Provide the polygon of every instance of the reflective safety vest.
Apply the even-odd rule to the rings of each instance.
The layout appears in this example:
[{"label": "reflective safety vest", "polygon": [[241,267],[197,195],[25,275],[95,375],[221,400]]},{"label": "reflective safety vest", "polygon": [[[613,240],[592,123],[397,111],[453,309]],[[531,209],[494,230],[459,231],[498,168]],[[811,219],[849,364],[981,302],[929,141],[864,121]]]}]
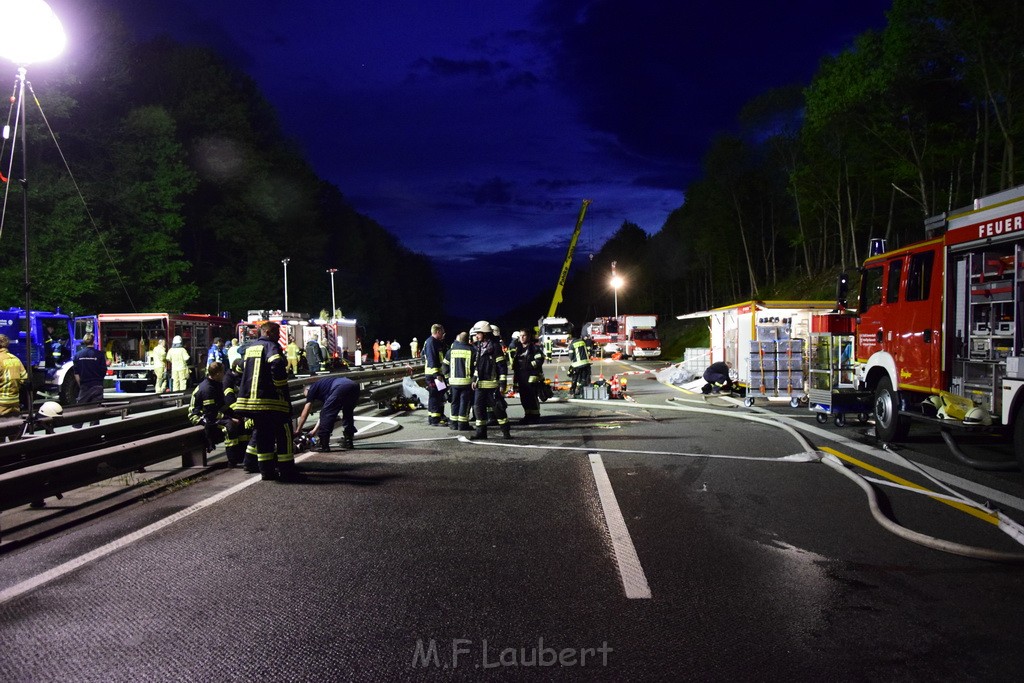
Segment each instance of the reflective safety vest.
[{"label": "reflective safety vest", "polygon": [[291,407],[288,394],[287,371],[286,362],[276,341],[265,338],[261,338],[244,348],[242,377],[234,407],[235,412],[241,414],[249,414],[268,411],[290,413]]},{"label": "reflective safety vest", "polygon": [[425,362],[425,374],[429,377],[438,374],[442,372],[442,367],[441,342],[431,335],[426,341],[424,345],[423,354]]},{"label": "reflective safety vest", "polygon": [[443,370],[448,379],[448,383],[454,387],[471,385],[475,360],[475,352],[474,348],[464,343],[456,341],[448,352],[443,361]]},{"label": "reflective safety vest", "polygon": [[0,407],[9,408],[19,408],[21,386],[28,381],[27,371],[20,359],[13,355],[6,349],[0,349]]},{"label": "reflective safety vest", "polygon": [[513,362],[513,367],[518,382],[536,383],[540,381],[544,360],[544,356],[538,345],[534,342],[524,345],[520,342],[516,348],[516,352]]},{"label": "reflective safety vest", "polygon": [[220,418],[224,409],[225,399],[223,384],[206,377],[194,390],[191,396],[188,415],[190,422],[194,425],[199,425],[202,419],[206,418],[208,422]]},{"label": "reflective safety vest", "polygon": [[476,364],[474,372],[478,388],[483,389],[493,389],[498,388],[500,384],[507,384],[507,359],[497,338],[489,337],[476,344]]},{"label": "reflective safety vest", "polygon": [[591,365],[586,342],[582,339],[574,339],[570,346],[570,351],[572,359],[571,363],[571,367],[576,368]]}]

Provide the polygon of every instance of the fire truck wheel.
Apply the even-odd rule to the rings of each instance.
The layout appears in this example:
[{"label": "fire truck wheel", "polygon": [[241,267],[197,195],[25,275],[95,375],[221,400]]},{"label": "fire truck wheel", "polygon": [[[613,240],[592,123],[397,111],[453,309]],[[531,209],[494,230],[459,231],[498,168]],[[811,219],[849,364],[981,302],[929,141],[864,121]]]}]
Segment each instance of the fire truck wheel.
[{"label": "fire truck wheel", "polygon": [[878,439],[885,442],[899,441],[906,437],[909,431],[909,419],[899,415],[899,409],[900,401],[898,392],[894,390],[891,382],[888,376],[884,376],[879,383],[875,391],[874,402],[875,432]]},{"label": "fire truck wheel", "polygon": [[63,381],[59,393],[59,402],[63,405],[71,405],[75,404],[77,400],[79,387],[72,372],[68,372]]},{"label": "fire truck wheel", "polygon": [[1018,409],[1014,422],[1013,437],[1014,453],[1021,469],[1024,470],[1024,405]]}]

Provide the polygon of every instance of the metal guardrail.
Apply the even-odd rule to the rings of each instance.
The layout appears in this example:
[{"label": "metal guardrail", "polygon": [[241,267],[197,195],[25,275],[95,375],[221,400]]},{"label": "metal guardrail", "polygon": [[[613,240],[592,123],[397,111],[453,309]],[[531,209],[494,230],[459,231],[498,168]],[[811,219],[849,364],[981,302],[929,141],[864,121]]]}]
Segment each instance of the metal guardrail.
[{"label": "metal guardrail", "polygon": [[192,427],[182,430],[47,462],[38,463],[0,474],[0,509],[9,509],[107,479],[168,459],[168,453],[172,452],[195,458],[204,457],[207,442],[203,427]]},{"label": "metal guardrail", "polygon": [[[59,417],[36,420],[36,424],[45,430],[47,434],[33,434],[9,443],[0,443],[0,511],[57,495],[181,455],[183,468],[206,465],[207,438],[202,427],[181,428],[186,424],[188,394],[174,394],[160,397],[150,396],[86,406],[70,406]],[[299,398],[292,405],[302,405],[301,387],[329,376],[346,377],[363,385],[371,399],[380,403],[383,396],[395,395],[401,391],[401,382],[393,382],[380,386],[371,385],[400,376],[413,376],[413,371],[422,367],[422,361],[408,361],[376,366],[366,369],[301,378],[289,381],[290,392]],[[23,418],[0,419],[0,436],[20,434],[26,428]],[[123,420],[56,433],[54,428],[118,416]]]}]

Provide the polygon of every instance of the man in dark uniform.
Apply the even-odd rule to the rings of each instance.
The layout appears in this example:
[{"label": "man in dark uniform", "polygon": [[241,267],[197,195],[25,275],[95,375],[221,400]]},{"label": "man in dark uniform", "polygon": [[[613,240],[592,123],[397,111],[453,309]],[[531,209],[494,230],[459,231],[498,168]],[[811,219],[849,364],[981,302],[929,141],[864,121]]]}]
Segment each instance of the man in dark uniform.
[{"label": "man in dark uniform", "polygon": [[492,333],[492,327],[487,321],[478,321],[470,331],[475,337],[476,363],[473,387],[476,391],[474,405],[476,432],[469,438],[474,440],[487,439],[488,410],[492,410],[497,423],[505,438],[511,438],[503,394],[507,388],[507,358],[499,342]]},{"label": "man in dark uniform", "polygon": [[225,411],[229,416],[224,443],[226,457],[230,466],[242,464],[247,472],[254,473],[258,472],[258,465],[254,456],[248,456],[245,451],[248,442],[251,436],[252,422],[250,418],[242,418],[233,414],[233,410],[238,394],[238,387],[242,377],[243,361],[240,355],[232,361],[231,365],[225,372],[223,382]]},{"label": "man in dark uniform", "polygon": [[447,426],[449,422],[444,414],[444,395],[447,385],[443,372],[442,364],[444,355],[442,345],[445,334],[444,326],[435,323],[431,328],[431,335],[424,344],[423,353],[425,365],[425,377],[428,394],[428,424],[434,426]]},{"label": "man in dark uniform", "polygon": [[473,396],[472,381],[473,372],[475,368],[475,349],[468,344],[468,333],[460,332],[443,360],[443,371],[448,378],[452,404],[450,426],[451,430],[470,430],[469,419],[469,414]]},{"label": "man in dark uniform", "polygon": [[316,374],[321,371],[322,356],[319,344],[315,338],[310,338],[306,345],[305,351],[309,372],[311,376]]},{"label": "man in dark uniform", "polygon": [[354,448],[353,438],[356,432],[354,424],[354,411],[359,395],[359,385],[348,378],[340,377],[328,377],[306,385],[304,391],[306,400],[296,424],[295,433],[300,434],[315,401],[322,401],[318,422],[313,429],[317,437],[317,452],[330,452],[329,440],[340,412],[343,426],[343,435],[342,446],[345,450]]},{"label": "man in dark uniform", "polygon": [[728,393],[732,391],[732,382],[730,377],[731,363],[720,361],[711,364],[703,374],[703,378],[707,384],[702,388],[702,394],[719,393],[724,390]]},{"label": "man in dark uniform", "polygon": [[[79,393],[77,399],[78,404],[103,401],[103,384],[107,369],[105,356],[93,346],[95,337],[90,331],[83,336],[81,345],[73,363],[73,370],[75,379],[79,386]],[[93,420],[89,425],[98,425],[100,420]],[[81,428],[83,424],[74,424],[73,428]]]},{"label": "man in dark uniform", "polygon": [[540,385],[543,381],[543,372],[544,354],[540,346],[532,338],[532,330],[525,328],[519,332],[519,340],[514,346],[513,367],[514,379],[525,414],[521,424],[529,424],[540,420],[540,403],[538,395]]},{"label": "man in dark uniform", "polygon": [[294,481],[300,477],[294,458],[291,428],[291,406],[288,390],[286,361],[278,343],[280,329],[278,323],[266,322],[260,327],[261,337],[244,347],[242,377],[234,407],[235,415],[252,418],[253,429],[246,453],[256,457],[263,480]]},{"label": "man in dark uniform", "polygon": [[574,397],[582,396],[582,388],[591,385],[591,364],[590,355],[591,351],[586,339],[578,337],[571,340],[569,344],[570,358],[570,372],[572,379],[570,395]]},{"label": "man in dark uniform", "polygon": [[224,372],[224,365],[217,360],[208,365],[206,377],[196,386],[191,395],[188,414],[189,420],[193,425],[200,425],[204,426],[208,444],[207,452],[212,451],[214,446],[227,431],[227,423],[223,382]]}]

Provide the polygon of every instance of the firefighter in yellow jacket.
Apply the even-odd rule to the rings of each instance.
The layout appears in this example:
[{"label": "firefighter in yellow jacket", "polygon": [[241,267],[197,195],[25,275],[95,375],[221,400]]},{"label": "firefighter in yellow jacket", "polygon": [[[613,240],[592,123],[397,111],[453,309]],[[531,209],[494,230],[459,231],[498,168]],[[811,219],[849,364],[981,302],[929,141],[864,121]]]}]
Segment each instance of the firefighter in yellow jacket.
[{"label": "firefighter in yellow jacket", "polygon": [[287,361],[288,370],[293,377],[298,375],[298,371],[299,359],[301,354],[301,350],[295,341],[293,336],[289,336],[289,342],[285,350],[285,353]]},{"label": "firefighter in yellow jacket", "polygon": [[28,374],[21,360],[9,352],[9,339],[6,335],[0,334],[0,416],[20,415],[20,394],[22,385],[28,381]]}]

